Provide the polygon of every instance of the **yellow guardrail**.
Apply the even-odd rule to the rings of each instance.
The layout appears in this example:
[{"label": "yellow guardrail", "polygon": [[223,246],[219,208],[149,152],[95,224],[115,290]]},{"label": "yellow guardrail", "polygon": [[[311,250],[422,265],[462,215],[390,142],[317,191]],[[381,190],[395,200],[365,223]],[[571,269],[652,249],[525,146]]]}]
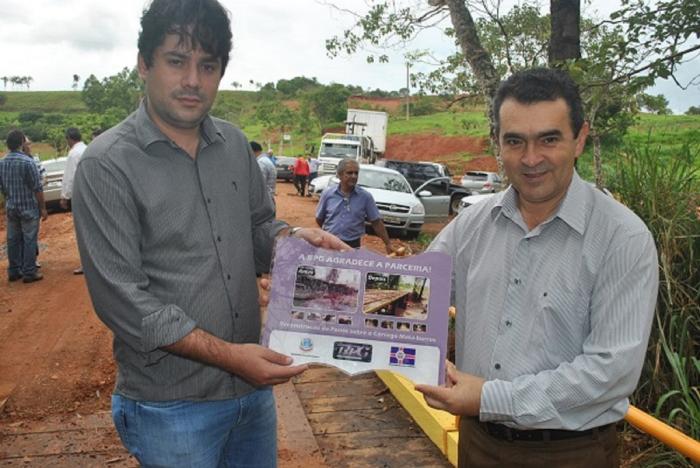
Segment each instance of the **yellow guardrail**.
[{"label": "yellow guardrail", "polygon": [[[458,418],[446,412],[434,409],[429,407],[420,393],[415,390],[412,382],[398,373],[387,371],[376,371],[377,375],[387,386],[395,397],[434,443],[446,456],[453,465],[457,465],[459,429]],[[700,464],[700,442],[690,437],[637,408],[631,405],[625,417],[627,422],[646,434],[655,438],[695,462]]]},{"label": "yellow guardrail", "polygon": [[657,439],[668,446],[697,463],[700,463],[700,442],[675,429],[663,422],[639,409],[631,405],[625,417],[627,422],[641,431]]}]

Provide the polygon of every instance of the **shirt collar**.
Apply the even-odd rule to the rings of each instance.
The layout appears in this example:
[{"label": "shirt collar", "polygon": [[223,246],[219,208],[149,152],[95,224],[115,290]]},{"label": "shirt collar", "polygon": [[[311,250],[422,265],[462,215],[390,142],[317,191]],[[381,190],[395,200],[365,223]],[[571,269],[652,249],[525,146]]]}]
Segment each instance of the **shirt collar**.
[{"label": "shirt collar", "polygon": [[[569,226],[580,234],[584,234],[586,216],[588,211],[588,203],[585,194],[586,184],[574,170],[573,176],[565,196],[553,217],[558,217],[568,224]],[[496,202],[491,210],[493,220],[500,214],[515,220],[515,215],[518,210],[517,195],[516,189],[511,185],[504,193],[502,197]]]},{"label": "shirt collar", "polygon": [[[158,141],[164,141],[170,143],[171,141],[157,126],[152,120],[149,115],[146,108],[146,102],[147,98],[143,98],[136,112],[136,127],[135,132],[139,143],[145,148]],[[201,136],[206,145],[213,142],[218,138],[225,140],[223,133],[210,116],[207,114],[200,125]]]}]

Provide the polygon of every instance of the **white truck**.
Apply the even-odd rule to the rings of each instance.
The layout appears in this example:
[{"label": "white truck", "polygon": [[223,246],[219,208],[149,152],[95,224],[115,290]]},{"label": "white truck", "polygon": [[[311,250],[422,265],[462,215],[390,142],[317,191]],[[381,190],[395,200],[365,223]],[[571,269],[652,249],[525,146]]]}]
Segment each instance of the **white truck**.
[{"label": "white truck", "polygon": [[319,148],[318,159],[319,164],[318,175],[335,174],[338,162],[344,158],[351,158],[356,160],[360,163],[366,163],[373,164],[378,156],[382,155],[385,151],[388,116],[387,112],[361,110],[357,109],[348,109],[345,134],[333,133],[323,134]]}]

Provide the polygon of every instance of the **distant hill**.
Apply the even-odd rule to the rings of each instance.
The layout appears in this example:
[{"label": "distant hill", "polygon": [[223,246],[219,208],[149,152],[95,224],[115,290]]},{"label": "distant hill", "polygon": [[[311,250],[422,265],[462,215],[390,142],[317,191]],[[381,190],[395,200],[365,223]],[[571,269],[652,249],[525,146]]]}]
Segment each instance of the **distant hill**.
[{"label": "distant hill", "polygon": [[87,109],[81,98],[81,93],[76,91],[0,91],[7,99],[4,105],[0,106],[0,111],[7,112],[27,112],[31,111],[48,113],[59,112],[65,113],[82,112],[87,112]]}]

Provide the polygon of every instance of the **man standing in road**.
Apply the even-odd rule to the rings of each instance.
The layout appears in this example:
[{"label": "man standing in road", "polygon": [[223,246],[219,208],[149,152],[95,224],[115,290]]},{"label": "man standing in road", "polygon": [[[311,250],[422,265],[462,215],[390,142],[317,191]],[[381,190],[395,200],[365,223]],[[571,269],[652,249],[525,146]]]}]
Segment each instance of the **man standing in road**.
[{"label": "man standing in road", "polygon": [[293,169],[294,177],[294,184],[296,189],[299,196],[305,196],[307,181],[308,183],[309,171],[309,166],[306,160],[305,156],[300,154],[296,159]]},{"label": "man standing in road", "polygon": [[269,268],[275,238],[293,234],[326,249],[344,249],[348,246],[322,230],[292,228],[274,218],[274,209],[248,142],[240,130],[209,114],[228,61],[231,45],[230,16],[217,0],[154,0],[143,14],[138,44],[138,71],[145,84],[145,96],[138,110],[90,144],[79,162],[72,201],[79,248],[89,291],[96,313],[114,333],[114,352],[118,371],[112,403],[113,420],[124,444],[143,466],[277,466],[275,404],[270,385],[282,383],[305,370],[305,366],[291,366],[292,358],[259,346],[260,318],[256,273]]},{"label": "man standing in road", "polygon": [[310,156],[308,161],[309,165],[309,174],[307,188],[307,198],[312,196],[310,189],[311,181],[315,179],[318,175],[318,170],[319,164],[318,159]]},{"label": "man standing in road", "polygon": [[[82,141],[82,137],[79,129],[72,127],[66,130],[65,136],[69,151],[63,176],[61,192],[60,205],[62,209],[67,210],[71,209],[71,202],[74,178],[78,163],[86,147],[85,143]],[[73,270],[73,274],[79,275],[84,273],[82,267],[78,267],[77,269]]]},{"label": "man standing in road", "polygon": [[276,167],[272,160],[267,153],[263,152],[260,144],[255,141],[251,141],[250,144],[252,151],[255,156],[263,177],[264,183],[269,193],[273,204],[275,203],[276,185]]},{"label": "man standing in road", "polygon": [[658,291],[658,265],[654,241],[647,227],[631,210],[584,181],[576,174],[575,161],[583,151],[588,131],[577,86],[563,70],[535,69],[516,73],[500,85],[493,102],[494,123],[504,167],[513,186],[486,201],[467,208],[441,232],[428,249],[450,254],[454,262],[453,294],[457,311],[456,334],[456,367],[448,363],[447,387],[417,386],[431,406],[460,415],[459,466],[526,466],[613,467],[619,464],[615,423],[624,417],[641,372]]},{"label": "man standing in road", "polygon": [[12,282],[22,279],[24,283],[30,283],[43,279],[43,275],[37,271],[36,257],[37,251],[37,240],[40,220],[47,220],[47,215],[43,192],[42,181],[36,164],[32,157],[21,152],[26,140],[24,133],[19,130],[13,130],[7,136],[6,143],[10,152],[0,161],[0,192],[4,196],[7,226],[8,281]]},{"label": "man standing in road", "polygon": [[391,254],[393,250],[389,237],[372,195],[365,189],[357,185],[360,168],[358,162],[352,159],[347,158],[340,161],[337,167],[337,175],[340,184],[327,187],[321,195],[317,208],[315,217],[317,223],[322,229],[335,235],[353,248],[359,248],[361,244],[361,238],[365,231],[365,220],[370,222],[375,233],[384,243],[387,254]]}]

